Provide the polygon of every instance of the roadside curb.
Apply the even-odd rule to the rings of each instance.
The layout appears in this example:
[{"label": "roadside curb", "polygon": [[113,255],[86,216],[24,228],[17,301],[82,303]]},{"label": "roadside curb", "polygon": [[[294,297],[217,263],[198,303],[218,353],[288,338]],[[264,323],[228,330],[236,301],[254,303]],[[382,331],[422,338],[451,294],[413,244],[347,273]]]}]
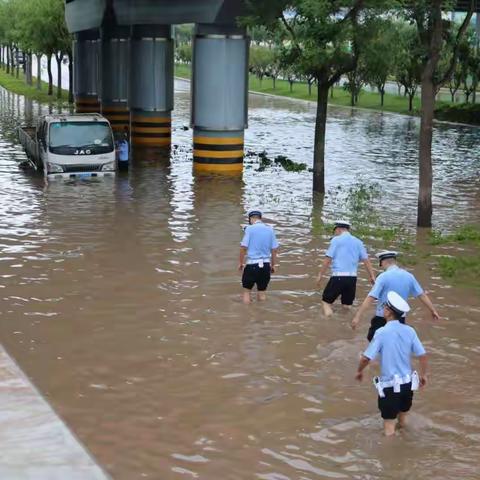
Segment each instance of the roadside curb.
[{"label": "roadside curb", "polygon": [[0,402],[2,407],[0,415],[0,478],[5,479],[66,480],[110,480],[110,478],[96,462],[89,452],[80,442],[27,377],[16,363],[0,344]]}]

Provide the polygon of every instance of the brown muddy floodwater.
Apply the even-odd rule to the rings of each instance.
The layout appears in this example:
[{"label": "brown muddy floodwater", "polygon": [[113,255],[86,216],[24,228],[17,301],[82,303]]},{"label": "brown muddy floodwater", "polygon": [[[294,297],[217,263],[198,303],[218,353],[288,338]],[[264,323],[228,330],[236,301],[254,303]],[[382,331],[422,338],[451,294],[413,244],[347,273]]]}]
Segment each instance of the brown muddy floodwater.
[{"label": "brown muddy floodwater", "polygon": [[[416,149],[417,118],[332,108],[328,125],[327,168],[328,195],[324,207],[311,201],[311,173],[288,173],[274,168],[256,173],[256,165],[248,163],[242,180],[195,177],[191,167],[191,132],[180,128],[188,123],[188,84],[178,81],[171,161],[154,154],[137,154],[130,172],[111,181],[44,184],[42,177],[18,169],[17,162],[25,158],[13,134],[16,122],[36,117],[42,109],[2,90],[0,94],[0,341],[114,479],[260,479],[264,480],[349,479],[480,479],[480,391],[478,368],[480,357],[480,301],[478,291],[457,288],[439,277],[430,258],[412,268],[430,293],[444,319],[433,325],[417,301],[411,318],[431,355],[430,385],[415,398],[410,428],[394,439],[384,440],[370,376],[360,385],[353,380],[359,353],[365,346],[366,318],[357,333],[349,330],[350,315],[337,309],[332,319],[322,319],[314,277],[328,238],[313,227],[316,222],[348,214],[341,193],[359,181],[377,181],[384,190],[372,207],[385,225],[414,226],[417,182]],[[480,130],[463,126],[438,125],[435,132],[435,227],[443,229],[480,221],[479,152]],[[254,96],[250,100],[250,127],[246,135],[247,149],[311,163],[314,111],[307,103]],[[260,207],[276,229],[281,246],[280,267],[272,283],[268,302],[245,307],[239,301],[240,285],[236,265],[244,213],[251,207]],[[366,238],[369,249],[393,246]],[[362,298],[368,288],[362,271],[358,294]]]}]

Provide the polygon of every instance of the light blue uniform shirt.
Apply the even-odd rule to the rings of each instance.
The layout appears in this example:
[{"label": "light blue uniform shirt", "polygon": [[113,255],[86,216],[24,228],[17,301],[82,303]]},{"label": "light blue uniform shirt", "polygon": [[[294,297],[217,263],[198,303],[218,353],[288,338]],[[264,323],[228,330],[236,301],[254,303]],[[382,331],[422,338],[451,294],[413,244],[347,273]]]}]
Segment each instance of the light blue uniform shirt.
[{"label": "light blue uniform shirt", "polygon": [[332,277],[337,273],[349,273],[353,276],[357,276],[358,263],[368,258],[367,253],[362,241],[348,232],[345,232],[340,235],[333,237],[327,250],[326,255],[332,259]]},{"label": "light blue uniform shirt", "polygon": [[378,329],[368,347],[365,351],[363,355],[373,361],[379,354],[381,357],[380,361],[381,371],[381,381],[388,381],[392,380],[395,374],[403,377],[412,373],[411,360],[411,355],[420,356],[425,354],[426,352],[415,330],[409,325],[402,324],[397,320],[390,320],[385,326]]},{"label": "light blue uniform shirt", "polygon": [[244,235],[240,245],[247,248],[247,255],[249,260],[259,260],[263,259],[265,261],[271,257],[271,250],[278,248],[278,243],[276,239],[274,229],[260,221],[246,227]]},{"label": "light blue uniform shirt", "polygon": [[127,140],[120,140],[118,144],[119,156],[119,161],[128,161],[129,159],[129,145]]},{"label": "light blue uniform shirt", "polygon": [[424,291],[414,276],[405,270],[400,268],[396,265],[392,265],[384,272],[378,276],[373,287],[368,295],[376,299],[377,299],[376,315],[382,317],[383,317],[383,304],[387,302],[387,295],[389,291],[393,291],[400,295],[406,302],[409,296],[417,297],[425,292]]}]

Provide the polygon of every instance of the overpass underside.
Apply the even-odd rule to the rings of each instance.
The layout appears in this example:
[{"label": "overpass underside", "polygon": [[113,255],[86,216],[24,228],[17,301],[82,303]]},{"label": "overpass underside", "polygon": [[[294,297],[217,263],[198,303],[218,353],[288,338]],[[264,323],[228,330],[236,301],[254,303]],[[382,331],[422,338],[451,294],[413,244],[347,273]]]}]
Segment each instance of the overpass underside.
[{"label": "overpass underside", "polygon": [[195,169],[199,171],[227,173],[241,173],[243,169],[244,131],[247,125],[248,65],[249,41],[244,28],[237,26],[237,17],[243,13],[243,0],[66,0],[66,19],[69,30],[75,34],[74,47],[74,89],[77,112],[99,111],[108,118],[117,133],[129,132],[134,147],[167,148],[171,145],[171,114],[173,107],[174,46],[172,36],[172,24],[195,23],[195,29],[193,41],[191,125],[193,129],[193,156]]}]

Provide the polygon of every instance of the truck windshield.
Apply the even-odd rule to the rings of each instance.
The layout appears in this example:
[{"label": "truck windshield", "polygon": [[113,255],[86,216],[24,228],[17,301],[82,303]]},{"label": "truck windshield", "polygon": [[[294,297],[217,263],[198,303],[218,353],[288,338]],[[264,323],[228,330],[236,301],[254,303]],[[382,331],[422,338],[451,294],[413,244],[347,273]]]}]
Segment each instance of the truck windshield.
[{"label": "truck windshield", "polygon": [[50,124],[49,135],[49,151],[55,154],[72,155],[91,155],[112,152],[114,148],[111,129],[108,123],[104,122],[88,122],[84,121],[80,122],[54,122]]}]

